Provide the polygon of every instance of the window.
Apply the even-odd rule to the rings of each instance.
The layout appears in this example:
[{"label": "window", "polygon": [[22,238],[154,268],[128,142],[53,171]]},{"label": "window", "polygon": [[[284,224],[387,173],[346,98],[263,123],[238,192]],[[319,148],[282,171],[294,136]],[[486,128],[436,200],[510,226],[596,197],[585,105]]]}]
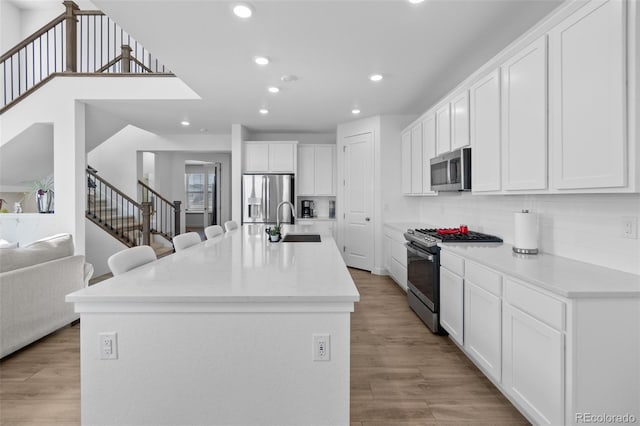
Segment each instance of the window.
[{"label": "window", "polygon": [[[186,181],[186,187],[187,191],[186,204],[186,210],[204,210],[204,197],[205,175],[204,173],[185,173]],[[213,207],[213,191],[215,180],[215,173],[208,174],[207,188],[208,192],[208,205],[210,211]]]}]

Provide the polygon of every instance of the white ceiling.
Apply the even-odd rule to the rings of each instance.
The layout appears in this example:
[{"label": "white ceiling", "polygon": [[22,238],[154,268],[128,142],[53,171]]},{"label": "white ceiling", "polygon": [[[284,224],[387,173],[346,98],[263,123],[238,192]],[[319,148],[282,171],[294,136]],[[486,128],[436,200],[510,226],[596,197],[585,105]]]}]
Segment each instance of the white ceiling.
[{"label": "white ceiling", "polygon": [[[332,132],[337,124],[354,120],[351,109],[360,108],[362,117],[380,114],[420,114],[468,75],[560,4],[563,0],[429,0],[415,6],[405,0],[341,1],[322,0],[253,1],[254,16],[244,22],[230,13],[232,1],[136,0],[94,0],[95,4],[114,19],[202,97],[203,101],[163,102],[93,102],[98,110],[123,118],[137,126],[159,134],[197,133],[204,127],[211,133],[228,133],[232,123],[241,123],[256,132]],[[268,56],[272,62],[266,68],[255,65],[251,59],[257,55]],[[278,80],[284,74],[296,74],[300,79],[294,83],[283,83]],[[368,75],[379,72],[386,78],[380,83],[369,82]],[[269,85],[278,85],[282,91],[274,96],[266,92]],[[186,118],[193,124],[185,129],[178,122]],[[265,106],[271,112],[264,117],[257,111]]]}]

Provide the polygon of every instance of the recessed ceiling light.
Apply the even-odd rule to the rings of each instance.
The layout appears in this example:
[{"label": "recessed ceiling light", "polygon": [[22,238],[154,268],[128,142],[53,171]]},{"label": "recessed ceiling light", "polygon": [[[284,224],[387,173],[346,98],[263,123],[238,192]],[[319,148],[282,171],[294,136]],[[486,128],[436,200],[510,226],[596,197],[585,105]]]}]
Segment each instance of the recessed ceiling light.
[{"label": "recessed ceiling light", "polygon": [[269,113],[269,110],[267,109],[263,109],[265,108],[259,110],[259,112],[260,114],[265,115]]},{"label": "recessed ceiling light", "polygon": [[186,120],[184,120],[180,122],[181,125],[186,127],[187,126],[191,125],[190,124],[190,122]]},{"label": "recessed ceiling light", "polygon": [[412,4],[418,4],[423,2],[425,0],[407,0]]},{"label": "recessed ceiling light", "polygon": [[257,56],[254,58],[254,62],[259,65],[264,66],[264,65],[268,65],[270,61],[269,60],[267,57]]},{"label": "recessed ceiling light", "polygon": [[350,112],[355,115],[360,114],[361,111],[358,109],[354,109]]},{"label": "recessed ceiling light", "polygon": [[369,79],[374,82],[378,82],[382,80],[383,78],[384,77],[380,74],[373,74],[369,76]]},{"label": "recessed ceiling light", "polygon": [[269,92],[274,94],[279,92],[281,90],[278,87],[272,86],[267,88]]},{"label": "recessed ceiling light", "polygon": [[240,18],[245,19],[250,18],[252,15],[253,11],[251,7],[247,4],[245,3],[239,3],[235,5],[234,5],[232,10],[235,15]]}]

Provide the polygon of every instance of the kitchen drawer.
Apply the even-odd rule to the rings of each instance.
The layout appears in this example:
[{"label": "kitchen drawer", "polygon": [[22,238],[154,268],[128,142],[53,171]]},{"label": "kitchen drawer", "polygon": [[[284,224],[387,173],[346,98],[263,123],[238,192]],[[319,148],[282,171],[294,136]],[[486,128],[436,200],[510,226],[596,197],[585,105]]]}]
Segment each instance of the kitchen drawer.
[{"label": "kitchen drawer", "polygon": [[498,297],[502,297],[502,277],[499,273],[471,261],[466,262],[465,279],[470,281],[477,286]]},{"label": "kitchen drawer", "polygon": [[391,259],[390,266],[390,273],[393,279],[405,290],[407,289],[407,271],[406,267],[402,265],[397,261],[395,259]]},{"label": "kitchen drawer", "polygon": [[440,260],[441,266],[443,266],[452,272],[460,276],[464,276],[464,258],[446,251],[442,250],[440,256]]},{"label": "kitchen drawer", "polygon": [[561,301],[534,290],[510,278],[505,277],[504,300],[511,305],[518,308],[526,313],[561,332],[565,329],[565,303]]},{"label": "kitchen drawer", "polygon": [[399,242],[393,239],[391,241],[391,252],[392,258],[399,262],[405,269],[407,265],[407,251],[404,243]]}]

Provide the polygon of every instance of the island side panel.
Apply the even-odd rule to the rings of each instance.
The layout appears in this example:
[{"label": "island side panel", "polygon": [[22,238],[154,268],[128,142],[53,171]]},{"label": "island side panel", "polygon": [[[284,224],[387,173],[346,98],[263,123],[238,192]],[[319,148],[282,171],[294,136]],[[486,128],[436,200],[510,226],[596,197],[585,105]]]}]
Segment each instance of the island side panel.
[{"label": "island side panel", "polygon": [[[81,320],[82,423],[94,425],[123,425],[214,424],[237,425],[349,425],[350,312],[330,312],[326,313],[82,313]],[[98,333],[117,332],[118,360],[100,360]],[[312,334],[330,334],[330,361],[312,361]]]}]

